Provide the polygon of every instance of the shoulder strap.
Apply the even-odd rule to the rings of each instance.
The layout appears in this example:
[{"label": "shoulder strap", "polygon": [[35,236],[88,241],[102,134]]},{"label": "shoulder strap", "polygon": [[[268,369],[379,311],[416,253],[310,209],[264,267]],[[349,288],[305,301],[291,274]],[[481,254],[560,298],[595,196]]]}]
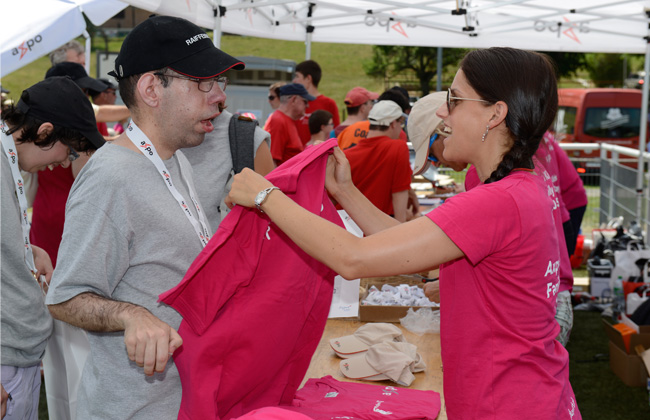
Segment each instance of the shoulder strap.
[{"label": "shoulder strap", "polygon": [[235,173],[239,173],[246,167],[254,169],[254,140],[255,130],[258,124],[257,120],[254,120],[234,113],[229,124],[229,139],[233,165],[233,169]]}]

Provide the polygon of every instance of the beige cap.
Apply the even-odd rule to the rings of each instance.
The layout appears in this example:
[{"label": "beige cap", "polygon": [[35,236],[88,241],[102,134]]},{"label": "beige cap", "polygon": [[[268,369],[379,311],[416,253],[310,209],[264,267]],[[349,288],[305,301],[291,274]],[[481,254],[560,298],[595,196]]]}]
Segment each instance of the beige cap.
[{"label": "beige cap", "polygon": [[372,381],[385,380],[391,380],[403,386],[410,386],[415,378],[413,373],[425,371],[426,366],[420,355],[417,352],[417,347],[413,344],[402,342],[383,342],[370,347],[366,353],[344,360],[340,361],[340,369],[345,376],[352,379],[359,379]]},{"label": "beige cap", "polygon": [[403,116],[407,117],[403,112],[401,107],[395,102],[388,100],[384,100],[376,103],[371,110],[368,116],[371,125],[384,126],[389,126],[394,121]]},{"label": "beige cap", "polygon": [[436,114],[437,109],[446,102],[447,91],[443,91],[430,94],[418,100],[414,105],[409,116],[407,126],[407,131],[409,139],[412,144],[415,154],[413,175],[418,175],[426,171],[429,165],[428,157],[429,153],[429,141],[431,136],[442,120]]},{"label": "beige cap", "polygon": [[387,341],[392,342],[404,342],[406,341],[400,328],[393,324],[387,323],[367,323],[359,328],[351,335],[330,339],[330,345],[339,357],[344,358],[351,357],[368,350],[372,345]]}]

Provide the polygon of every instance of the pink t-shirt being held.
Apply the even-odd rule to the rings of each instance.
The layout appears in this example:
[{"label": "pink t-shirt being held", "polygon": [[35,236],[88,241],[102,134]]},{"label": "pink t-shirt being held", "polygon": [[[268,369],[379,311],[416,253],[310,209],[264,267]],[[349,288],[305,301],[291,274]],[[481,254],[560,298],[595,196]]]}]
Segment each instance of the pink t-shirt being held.
[{"label": "pink t-shirt being held", "polygon": [[548,185],[539,172],[519,170],[496,182],[477,186],[471,190],[453,197],[427,215],[464,253],[465,257],[443,265],[440,274],[441,328],[441,349],[444,372],[444,393],[448,417],[456,419],[542,420],[555,419],[580,420],[581,416],[569,380],[569,358],[565,349],[556,339],[561,327],[554,320],[556,308],[556,296],[560,288],[559,270],[560,262],[558,239],[553,213],[553,203],[549,196]]}]

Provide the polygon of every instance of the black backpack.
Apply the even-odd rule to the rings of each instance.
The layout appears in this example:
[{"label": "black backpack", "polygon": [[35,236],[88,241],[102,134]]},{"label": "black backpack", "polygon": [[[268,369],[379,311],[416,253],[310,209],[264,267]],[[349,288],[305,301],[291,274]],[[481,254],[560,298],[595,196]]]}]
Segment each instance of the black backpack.
[{"label": "black backpack", "polygon": [[258,121],[238,114],[233,114],[229,124],[229,137],[230,147],[233,165],[233,170],[235,174],[239,173],[245,168],[254,169],[254,138],[255,130],[258,125]]}]

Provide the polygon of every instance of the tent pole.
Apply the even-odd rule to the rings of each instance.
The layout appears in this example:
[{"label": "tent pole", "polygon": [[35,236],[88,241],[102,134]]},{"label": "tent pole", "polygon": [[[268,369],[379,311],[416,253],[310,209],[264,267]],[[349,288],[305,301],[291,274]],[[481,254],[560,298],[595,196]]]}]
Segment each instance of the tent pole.
[{"label": "tent pole", "polygon": [[645,70],[644,83],[642,89],[641,120],[639,139],[639,152],[637,174],[637,207],[636,215],[640,224],[642,221],[643,198],[644,184],[644,162],[644,154],[646,146],[648,115],[648,101],[650,74],[650,37],[646,43],[646,48],[644,64],[644,72]]},{"label": "tent pole", "polygon": [[85,31],[84,29],[83,35],[85,39],[85,48],[86,54],[85,69],[87,74],[90,75],[90,71],[91,51],[91,47],[92,41],[90,36],[86,29]]},{"label": "tent pole", "polygon": [[437,51],[437,83],[436,87],[437,87],[436,91],[441,91],[442,89],[442,72],[443,48],[438,46]]},{"label": "tent pole", "polygon": [[306,45],[305,60],[310,60],[311,58],[311,43],[312,35],[311,33],[307,33],[306,36],[306,41],[305,43]]},{"label": "tent pole", "polygon": [[223,10],[221,4],[221,0],[216,0],[213,7],[214,15],[213,41],[214,45],[218,48],[220,48],[222,32],[221,29],[221,23]]}]

